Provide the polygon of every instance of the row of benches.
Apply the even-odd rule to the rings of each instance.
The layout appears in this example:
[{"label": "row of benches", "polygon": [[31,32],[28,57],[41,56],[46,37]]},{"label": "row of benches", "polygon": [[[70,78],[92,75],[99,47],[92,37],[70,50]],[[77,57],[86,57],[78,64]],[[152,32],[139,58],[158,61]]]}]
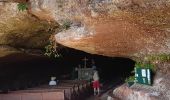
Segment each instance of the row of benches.
[{"label": "row of benches", "polygon": [[60,83],[56,86],[51,86],[45,85],[39,86],[35,88],[29,88],[26,90],[14,91],[10,92],[7,94],[0,94],[0,100],[81,100],[86,99],[84,98],[89,96],[87,95],[90,95],[92,91],[91,84],[89,82],[83,81],[67,80],[65,81],[60,81]]}]

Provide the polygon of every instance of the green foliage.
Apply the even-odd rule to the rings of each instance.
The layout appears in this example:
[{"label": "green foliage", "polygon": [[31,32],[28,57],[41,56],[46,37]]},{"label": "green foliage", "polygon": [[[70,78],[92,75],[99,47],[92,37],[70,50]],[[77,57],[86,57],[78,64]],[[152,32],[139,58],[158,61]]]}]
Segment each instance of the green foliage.
[{"label": "green foliage", "polygon": [[50,44],[46,46],[45,49],[46,50],[44,55],[45,55],[52,58],[57,58],[62,56],[56,51],[57,50],[53,47],[54,46]]},{"label": "green foliage", "polygon": [[51,36],[49,46],[48,44],[45,48],[45,54],[43,55],[45,55],[52,58],[56,58],[61,57],[61,53],[60,55],[59,50],[57,50],[57,48],[54,36]]},{"label": "green foliage", "polygon": [[19,11],[23,11],[27,9],[28,9],[28,7],[27,3],[19,3],[17,6]]},{"label": "green foliage", "polygon": [[135,80],[135,76],[128,76],[130,77],[126,78],[125,82],[127,83],[130,82],[134,82]]},{"label": "green foliage", "polygon": [[152,71],[156,71],[156,66],[155,65],[156,63],[165,62],[169,62],[170,60],[170,54],[157,54],[153,55],[150,55],[146,56],[144,60],[143,61],[139,61],[135,63],[135,67],[138,68],[148,68],[152,70]]},{"label": "green foliage", "polygon": [[71,22],[69,21],[65,21],[62,26],[62,29],[66,30],[70,28],[71,26]]},{"label": "green foliage", "polygon": [[142,66],[143,66],[142,62],[137,61],[135,64],[135,67],[138,68]]},{"label": "green foliage", "polygon": [[62,22],[62,25],[55,31],[60,32],[66,30],[68,30],[71,26],[72,22],[68,20],[66,20]]},{"label": "green foliage", "polygon": [[[170,54],[159,54],[155,55],[152,55],[146,56],[144,60],[136,61],[135,66],[135,68],[140,68],[149,69],[153,72],[156,72],[157,69],[156,68],[155,61],[160,62],[169,62],[170,60]],[[135,80],[135,76],[131,76],[124,81],[126,82],[133,82]],[[135,73],[134,70],[130,73],[134,74]]]},{"label": "green foliage", "polygon": [[152,64],[149,62],[136,62],[135,65],[136,68],[144,68],[151,69],[153,71],[157,70],[156,69],[156,67]]},{"label": "green foliage", "polygon": [[170,61],[170,54],[160,54],[156,55],[151,55],[147,57],[148,60],[152,62],[157,61],[162,62],[166,62]]}]

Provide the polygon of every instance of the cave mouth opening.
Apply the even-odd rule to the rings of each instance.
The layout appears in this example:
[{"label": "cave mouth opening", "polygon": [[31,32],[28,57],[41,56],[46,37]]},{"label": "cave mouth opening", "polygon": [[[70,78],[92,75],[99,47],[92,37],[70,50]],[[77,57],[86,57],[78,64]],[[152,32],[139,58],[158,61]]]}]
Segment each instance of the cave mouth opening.
[{"label": "cave mouth opening", "polygon": [[28,55],[18,54],[6,56],[5,58],[0,59],[0,68],[3,70],[0,70],[0,90],[10,89],[12,90],[16,90],[16,88],[23,89],[25,89],[31,87],[35,87],[39,85],[46,84],[48,84],[49,81],[51,76],[55,76],[60,80],[67,79],[71,79],[71,75],[72,71],[76,66],[77,68],[79,64],[83,66],[84,63],[82,59],[85,57],[88,59],[87,63],[87,67],[91,67],[91,60],[94,60],[98,71],[99,71],[100,80],[103,82],[116,81],[124,81],[126,77],[128,77],[133,69],[134,69],[134,64],[136,63],[132,60],[128,58],[116,57],[107,57],[98,55],[90,54],[78,50],[70,49],[72,48],[68,48],[62,51],[62,57],[57,59],[51,59],[47,57],[37,57]]}]

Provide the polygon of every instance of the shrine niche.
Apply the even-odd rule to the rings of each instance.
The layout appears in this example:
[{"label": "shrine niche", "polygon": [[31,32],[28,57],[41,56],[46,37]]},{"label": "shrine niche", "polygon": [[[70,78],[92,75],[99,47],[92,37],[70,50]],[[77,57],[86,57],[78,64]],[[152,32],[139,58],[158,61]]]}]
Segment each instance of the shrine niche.
[{"label": "shrine niche", "polygon": [[91,80],[93,75],[93,69],[91,68],[79,68],[78,71],[78,79],[81,80]]}]

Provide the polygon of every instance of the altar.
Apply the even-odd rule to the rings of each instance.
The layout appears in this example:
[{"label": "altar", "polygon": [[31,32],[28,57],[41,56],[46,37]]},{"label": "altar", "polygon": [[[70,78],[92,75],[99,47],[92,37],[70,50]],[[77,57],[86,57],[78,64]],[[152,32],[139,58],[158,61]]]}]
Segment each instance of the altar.
[{"label": "altar", "polygon": [[84,67],[82,68],[78,68],[78,79],[81,80],[92,80],[93,74],[93,68],[87,68],[87,63],[88,59],[85,57],[86,58],[82,59],[84,62]]},{"label": "altar", "polygon": [[91,68],[78,68],[78,79],[81,80],[91,80],[93,75],[93,69]]}]

